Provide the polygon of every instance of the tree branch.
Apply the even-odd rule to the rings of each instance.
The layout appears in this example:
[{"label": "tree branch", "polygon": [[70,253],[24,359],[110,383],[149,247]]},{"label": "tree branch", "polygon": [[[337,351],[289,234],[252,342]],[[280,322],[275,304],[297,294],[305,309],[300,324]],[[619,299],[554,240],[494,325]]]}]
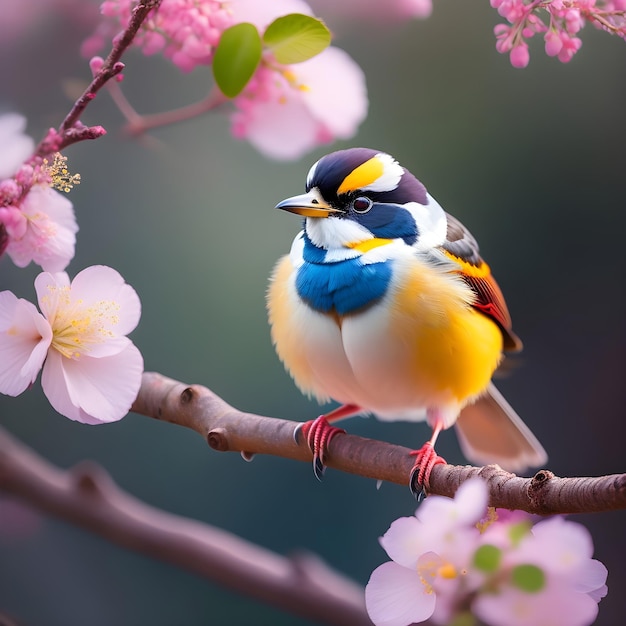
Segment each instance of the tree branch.
[{"label": "tree branch", "polygon": [[139,114],[132,106],[125,96],[119,85],[112,82],[109,86],[109,92],[113,100],[127,121],[124,130],[130,136],[141,135],[152,129],[171,125],[192,119],[201,115],[217,109],[229,100],[219,89],[215,88],[210,91],[207,96],[200,101],[176,109],[152,114]]},{"label": "tree branch", "polygon": [[[220,451],[237,451],[246,456],[258,453],[311,462],[312,455],[305,441],[294,441],[294,430],[300,423],[238,411],[204,386],[194,385],[189,386],[156,373],[144,373],[141,389],[132,409],[136,413],[189,428],[199,433],[213,449]],[[503,470],[497,464],[483,467],[435,465],[430,478],[430,493],[452,497],[462,482],[474,476],[480,476],[487,481],[490,492],[490,506],[521,510],[542,515],[599,512],[626,508],[626,474],[591,477],[560,478],[547,470],[541,470],[532,478],[522,478]],[[347,434],[332,439],[326,461],[329,467],[370,478],[407,485],[414,461],[408,448]]]},{"label": "tree branch", "polygon": [[213,527],[161,511],[142,502],[121,490],[101,467],[87,461],[67,471],[57,468],[0,429],[0,489],[16,496],[45,512],[87,529],[117,544],[183,568],[241,593],[312,620],[339,626],[370,623],[364,605],[363,588],[332,570],[316,556],[307,554],[286,558]]}]

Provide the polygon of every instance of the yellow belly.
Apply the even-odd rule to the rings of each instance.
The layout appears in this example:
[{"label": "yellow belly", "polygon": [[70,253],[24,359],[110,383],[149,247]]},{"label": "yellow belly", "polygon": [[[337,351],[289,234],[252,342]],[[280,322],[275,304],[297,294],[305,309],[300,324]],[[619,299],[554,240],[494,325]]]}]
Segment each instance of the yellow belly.
[{"label": "yellow belly", "polygon": [[394,278],[385,298],[365,311],[342,317],[315,312],[299,299],[294,287],[294,271],[290,259],[286,256],[277,265],[268,294],[268,307],[273,340],[279,356],[300,388],[322,400],[331,398],[343,403],[354,403],[389,419],[395,416],[410,419],[409,412],[440,408],[453,420],[464,404],[485,390],[501,357],[502,333],[494,322],[471,307],[471,292],[463,283],[450,274],[423,264],[413,258],[399,263],[394,272]]}]

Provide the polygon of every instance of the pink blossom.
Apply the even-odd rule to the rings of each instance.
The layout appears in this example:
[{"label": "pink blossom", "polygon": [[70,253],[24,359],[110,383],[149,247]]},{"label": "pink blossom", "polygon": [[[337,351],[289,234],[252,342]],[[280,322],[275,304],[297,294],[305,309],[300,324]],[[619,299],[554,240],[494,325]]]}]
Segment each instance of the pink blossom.
[{"label": "pink blossom", "polygon": [[34,280],[41,314],[34,305],[8,291],[0,292],[0,393],[17,396],[33,383],[43,366],[42,387],[49,401],[57,411],[68,418],[88,424],[96,424],[119,420],[127,413],[138,392],[143,368],[143,360],[139,351],[126,336],[135,328],[139,320],[141,307],[137,294],[114,269],[104,266],[92,266],[80,272],[71,283],[66,273],[42,273]]},{"label": "pink blossom", "polygon": [[563,46],[563,44],[560,35],[555,31],[547,31],[544,37],[545,45],[545,51],[548,56],[557,56],[560,52]]},{"label": "pink blossom", "polygon": [[6,251],[16,265],[23,268],[33,261],[47,271],[63,271],[74,255],[77,228],[72,204],[66,197],[49,187],[50,177],[42,164],[35,165],[23,163],[34,151],[34,141],[22,133],[26,124],[26,119],[15,113],[0,115],[0,140],[3,150],[0,156],[0,175],[13,177],[0,181],[0,255]]},{"label": "pink blossom", "polygon": [[2,147],[0,154],[0,179],[9,177],[15,174],[21,165],[34,151],[34,141],[23,132],[26,127],[26,118],[16,113],[8,113],[0,116],[0,144]]},{"label": "pink blossom", "polygon": [[395,520],[380,541],[392,561],[383,564],[373,572],[366,588],[366,606],[370,617],[376,626],[406,626],[429,619],[435,624],[448,624],[456,621],[468,609],[487,626],[588,626],[596,619],[600,599],[605,596],[607,571],[603,564],[592,558],[593,547],[590,535],[581,525],[558,518],[541,521],[532,527],[530,515],[520,512],[486,511],[487,491],[485,482],[474,478],[461,486],[453,500],[434,496],[427,499],[414,516]]},{"label": "pink blossom", "polygon": [[365,597],[368,614],[376,626],[405,626],[434,617],[436,623],[446,623],[452,614],[452,602],[459,588],[474,589],[477,579],[465,579],[471,562],[471,555],[479,540],[480,534],[475,525],[484,513],[487,502],[487,493],[484,483],[479,479],[473,479],[463,484],[453,500],[437,496],[431,496],[424,502],[413,517],[401,518],[395,521],[381,540],[381,544],[392,559],[375,570],[366,586]]},{"label": "pink blossom", "polygon": [[[319,145],[338,139],[347,139],[353,136],[367,113],[367,94],[363,72],[347,53],[337,48],[331,47],[306,62],[281,68],[262,66],[240,96],[233,100],[237,111],[231,116],[232,132],[236,137],[245,138],[263,154],[276,159],[292,159],[297,158]],[[332,94],[342,94],[333,98]]]},{"label": "pink blossom", "polygon": [[626,39],[626,18],[624,14],[625,0],[552,0],[548,2],[541,0],[491,0],[491,6],[510,23],[511,27],[501,24],[496,27],[495,32],[497,40],[496,47],[500,53],[510,52],[510,61],[514,67],[524,67],[528,65],[529,59],[527,40],[538,34],[544,33],[546,55],[556,57],[562,62],[569,62],[583,43],[576,35],[587,22]]},{"label": "pink blossom", "polygon": [[[145,54],[161,53],[184,72],[189,72],[200,65],[209,65],[222,32],[234,23],[230,3],[217,0],[170,0],[162,3],[158,11],[153,12],[136,37],[134,43],[141,48]],[[128,24],[136,0],[107,0],[101,4],[102,14],[109,19],[101,23],[94,34],[83,43],[82,52],[84,56],[92,57],[123,28]]]},{"label": "pink blossom", "polygon": [[522,42],[512,48],[510,52],[510,61],[512,66],[518,68],[523,68],[527,66],[529,62],[529,54],[528,47],[526,43]]},{"label": "pink blossom", "polygon": [[[367,113],[367,95],[363,72],[347,53],[337,48],[331,47],[306,62],[281,67],[268,54],[242,93],[233,102],[237,110],[231,117],[231,128],[235,137],[247,139],[260,153],[275,159],[295,159],[321,144],[352,137]],[[312,14],[308,5],[301,0],[282,0],[270,3],[260,3],[256,0],[232,0],[231,5],[236,21],[250,21],[262,32],[276,17],[293,12]],[[333,92],[348,95],[340,98],[328,98]]]},{"label": "pink blossom", "polygon": [[[32,260],[46,271],[58,272],[64,270],[74,256],[77,227],[72,204],[65,196],[47,186],[34,185],[26,195],[19,208],[24,221],[16,220],[15,207],[12,208],[11,221],[6,225],[9,236],[9,241],[6,252],[18,267],[26,267]],[[18,224],[20,228],[11,230],[13,224]],[[0,210],[0,222],[3,222],[2,208]]]},{"label": "pink blossom", "polygon": [[[491,592],[478,595],[472,606],[473,611],[484,623],[500,626],[524,626],[531,623],[540,626],[587,626],[595,621],[598,611],[598,601],[607,594],[606,582],[607,572],[603,564],[591,558],[593,551],[592,540],[587,530],[579,524],[556,517],[538,523],[522,538],[518,545],[503,546],[503,557],[497,584],[491,588]],[[516,568],[527,568],[530,574],[526,582],[514,580]],[[491,527],[485,534],[482,541],[490,543],[494,536]]]}]

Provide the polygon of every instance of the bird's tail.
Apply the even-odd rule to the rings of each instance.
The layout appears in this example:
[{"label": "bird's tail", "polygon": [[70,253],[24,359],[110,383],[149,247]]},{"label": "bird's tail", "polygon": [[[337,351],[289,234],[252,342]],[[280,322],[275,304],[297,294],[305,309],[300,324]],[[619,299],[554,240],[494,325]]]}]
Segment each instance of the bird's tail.
[{"label": "bird's tail", "polygon": [[462,451],[466,458],[472,462],[481,464],[498,463],[504,470],[516,472],[522,471],[529,467],[537,467],[546,463],[547,455],[541,444],[491,382],[486,392],[475,403],[464,407],[456,423],[458,437]]}]

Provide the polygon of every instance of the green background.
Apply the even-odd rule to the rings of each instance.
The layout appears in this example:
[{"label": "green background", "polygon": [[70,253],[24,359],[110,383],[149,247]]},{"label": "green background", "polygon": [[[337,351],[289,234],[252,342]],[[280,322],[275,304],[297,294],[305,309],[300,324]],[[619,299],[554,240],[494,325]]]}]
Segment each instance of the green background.
[{"label": "green background", "polygon": [[[626,224],[626,49],[623,41],[586,26],[582,51],[567,65],[545,56],[541,40],[532,41],[530,67],[517,71],[495,50],[492,28],[500,19],[486,2],[437,2],[431,19],[398,24],[332,23],[336,44],[347,50],[367,73],[371,113],[353,140],[320,149],[293,164],[266,160],[245,142],[231,139],[224,111],[130,140],[121,133],[123,120],[105,91],[88,109],[83,121],[107,127],[107,137],[67,149],[71,171],[79,171],[84,182],[70,194],[80,227],[76,255],[68,269],[71,276],[90,264],[111,264],[137,289],[143,304],[142,322],[131,337],[143,353],[146,367],[179,380],[204,384],[241,410],[297,420],[313,419],[321,409],[300,395],[273,353],[265,314],[264,295],[270,270],[300,227],[297,218],[272,209],[285,196],[301,193],[309,164],[333,148],[362,145],[390,152],[419,177],[441,204],[473,230],[505,293],[516,328],[526,345],[520,367],[498,386],[544,444],[550,456],[549,468],[561,477],[626,472],[624,447],[626,266],[624,255]],[[55,464],[68,468],[84,458],[100,462],[123,488],[154,506],[224,528],[285,555],[304,547],[322,555],[330,564],[363,584],[386,556],[376,541],[394,518],[414,513],[415,504],[406,488],[387,484],[377,491],[373,481],[329,470],[322,485],[313,478],[310,465],[266,456],[244,464],[239,455],[215,453],[193,432],[135,415],[109,426],[87,427],[68,421],[51,410],[38,384],[17,399],[0,396],[0,423]],[[26,624],[50,626],[250,624],[307,624],[302,620],[235,595],[197,577],[124,550],[54,519],[23,514],[22,533],[0,520],[0,608]],[[76,80],[88,80],[87,64],[77,56],[78,45],[90,31],[89,16],[40,9],[27,30],[0,42],[0,107],[26,114],[33,137],[58,124],[71,105],[65,93]],[[153,113],[201,99],[211,85],[209,69],[183,76],[160,57],[147,58],[135,50],[126,56],[124,91],[140,112]],[[597,556],[609,569],[609,595],[601,604],[597,624],[612,625],[624,619],[626,574],[625,511],[572,517],[590,528]],[[428,435],[426,426],[355,418],[347,424],[350,432],[418,448]],[[35,266],[20,271],[5,257],[0,262],[0,287],[34,301]],[[437,450],[451,462],[463,463],[453,432],[442,434]],[[350,97],[347,93],[328,93],[329,100]],[[0,495],[0,515],[10,509]]]}]

